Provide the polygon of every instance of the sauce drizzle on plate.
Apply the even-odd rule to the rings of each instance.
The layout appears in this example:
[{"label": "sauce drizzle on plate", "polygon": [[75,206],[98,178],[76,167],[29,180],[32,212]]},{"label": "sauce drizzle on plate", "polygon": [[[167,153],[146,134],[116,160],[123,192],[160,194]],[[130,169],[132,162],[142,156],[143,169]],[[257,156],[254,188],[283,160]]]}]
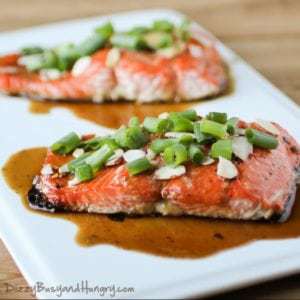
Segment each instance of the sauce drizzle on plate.
[{"label": "sauce drizzle on plate", "polygon": [[32,210],[29,206],[26,198],[34,176],[40,171],[46,152],[46,148],[34,148],[23,150],[12,155],[6,163],[2,170],[7,183],[21,198],[25,207],[31,212],[47,217],[60,218],[70,221],[77,225],[78,229],[76,240],[79,245],[86,247],[101,244],[110,244],[125,249],[143,252],[166,257],[187,258],[197,258],[211,255],[217,252],[235,247],[257,240],[296,238],[300,236],[300,192],[298,192],[292,215],[286,223],[245,222],[218,220],[190,217],[131,217],[113,216],[73,213],[59,213],[51,214]]}]

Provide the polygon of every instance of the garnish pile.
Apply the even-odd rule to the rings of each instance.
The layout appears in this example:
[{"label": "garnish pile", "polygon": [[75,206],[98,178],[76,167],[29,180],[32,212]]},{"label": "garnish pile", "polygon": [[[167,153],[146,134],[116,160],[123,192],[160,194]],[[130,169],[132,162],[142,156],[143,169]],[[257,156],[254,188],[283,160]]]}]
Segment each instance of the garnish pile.
[{"label": "garnish pile", "polygon": [[91,55],[97,51],[104,48],[120,48],[138,51],[151,51],[168,57],[180,52],[184,43],[189,37],[188,28],[189,24],[186,20],[178,27],[166,20],[158,20],[148,27],[135,27],[128,31],[124,32],[116,32],[113,26],[110,22],[96,28],[92,34],[80,43],[76,45],[72,43],[65,43],[51,49],[45,49],[38,46],[22,48],[21,52],[21,56],[18,63],[22,65],[30,72],[39,72],[37,71],[52,72],[49,74],[59,74],[65,71],[71,70],[75,63],[82,58]]},{"label": "garnish pile", "polygon": [[[278,132],[276,126],[266,121],[260,121],[256,122],[262,130],[255,129],[236,118],[228,118],[226,113],[212,112],[204,117],[199,117],[194,109],[181,112],[164,113],[157,117],[146,117],[142,123],[137,117],[131,118],[127,126],[122,126],[112,135],[101,137],[79,137],[76,133],[72,132],[55,143],[51,147],[52,152],[58,155],[73,155],[73,159],[58,169],[59,176],[71,175],[70,185],[92,180],[99,171],[104,168],[125,163],[130,175],[135,176],[151,170],[154,172],[154,177],[159,180],[165,180],[183,175],[186,171],[186,164],[207,165],[217,162],[217,174],[224,178],[231,179],[239,175],[235,163],[239,161],[246,161],[253,152],[253,147],[268,149],[274,149],[279,145],[276,136]],[[45,165],[42,171],[45,175],[52,174],[52,166]]]}]

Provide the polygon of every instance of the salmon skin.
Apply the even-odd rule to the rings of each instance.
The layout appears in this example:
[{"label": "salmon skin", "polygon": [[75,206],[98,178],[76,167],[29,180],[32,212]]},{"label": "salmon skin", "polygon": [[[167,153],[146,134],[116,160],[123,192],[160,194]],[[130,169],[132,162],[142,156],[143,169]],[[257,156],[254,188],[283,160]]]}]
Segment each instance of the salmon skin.
[{"label": "salmon skin", "polygon": [[46,78],[43,73],[29,72],[20,64],[20,55],[14,54],[0,57],[0,92],[15,95],[22,95],[34,99],[46,99],[58,101],[92,101],[98,103],[107,100],[125,100],[146,103],[157,101],[167,102],[176,101],[189,101],[217,95],[223,92],[229,83],[222,60],[213,44],[206,45],[194,39],[190,39],[179,54],[170,58],[154,53],[143,51],[131,51],[124,49],[113,49],[113,53],[107,48],[100,50],[89,57],[85,57],[77,64],[76,71],[66,71],[57,78]]},{"label": "salmon skin", "polygon": [[[123,159],[116,165],[106,167],[99,171],[92,180],[73,186],[68,185],[70,176],[60,176],[57,170],[71,159],[71,155],[58,155],[49,150],[46,157],[43,168],[51,166],[51,171],[46,174],[42,172],[35,177],[32,188],[27,195],[32,208],[43,209],[53,212],[62,210],[69,211],[108,214],[123,213],[131,215],[139,215],[156,214],[180,216],[186,215],[245,220],[271,220],[284,221],[289,217],[295,198],[297,181],[299,183],[300,159],[300,148],[297,142],[289,135],[287,131],[275,123],[272,123],[278,133],[278,145],[276,149],[269,150],[255,147],[251,155],[244,161],[236,158],[233,162],[238,171],[238,175],[230,180],[217,175],[217,163],[197,165],[190,163],[186,163],[186,172],[180,176],[166,180],[157,180],[155,172],[151,170],[136,176],[130,176]],[[240,122],[240,128],[247,126],[254,128],[261,128],[257,123],[250,123]]]}]

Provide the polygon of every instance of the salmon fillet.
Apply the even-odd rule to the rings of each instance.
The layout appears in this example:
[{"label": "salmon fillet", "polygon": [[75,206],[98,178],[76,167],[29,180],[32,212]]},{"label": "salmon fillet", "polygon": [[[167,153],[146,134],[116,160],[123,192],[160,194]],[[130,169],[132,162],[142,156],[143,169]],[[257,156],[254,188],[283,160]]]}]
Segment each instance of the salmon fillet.
[{"label": "salmon fillet", "polygon": [[[295,199],[296,185],[299,180],[300,162],[300,148],[297,142],[279,125],[272,123],[278,130],[278,148],[271,150],[255,148],[247,160],[234,159],[234,163],[239,172],[236,178],[230,179],[223,178],[217,174],[217,162],[207,165],[195,165],[190,163],[186,164],[186,173],[178,177],[167,180],[157,180],[151,170],[136,176],[130,176],[123,160],[116,166],[106,167],[97,173],[96,177],[90,181],[73,186],[68,185],[69,176],[59,176],[55,170],[71,159],[70,155],[64,156],[55,154],[49,149],[44,165],[51,166],[54,171],[50,174],[39,174],[35,177],[32,188],[28,195],[29,202],[32,207],[38,209],[46,209],[53,212],[59,210],[110,214],[115,213],[142,214],[158,213],[164,215],[186,215],[245,220],[273,219],[283,221],[288,218]],[[261,128],[255,123],[248,124],[240,122],[239,127],[249,126],[253,128]]]},{"label": "salmon fillet", "polygon": [[146,103],[156,101],[188,101],[216,95],[222,93],[227,86],[228,80],[223,63],[217,51],[213,45],[205,45],[194,39],[190,39],[185,46],[185,50],[173,58],[167,58],[162,55],[139,51],[120,50],[120,56],[113,66],[108,66],[107,60],[111,49],[100,50],[91,56],[81,73],[76,75],[70,71],[66,71],[60,78],[56,79],[45,78],[39,73],[28,72],[20,63],[18,54],[8,55],[0,58],[0,91],[6,93],[14,95],[22,95],[36,99],[88,101],[101,102],[107,100],[126,100]]}]

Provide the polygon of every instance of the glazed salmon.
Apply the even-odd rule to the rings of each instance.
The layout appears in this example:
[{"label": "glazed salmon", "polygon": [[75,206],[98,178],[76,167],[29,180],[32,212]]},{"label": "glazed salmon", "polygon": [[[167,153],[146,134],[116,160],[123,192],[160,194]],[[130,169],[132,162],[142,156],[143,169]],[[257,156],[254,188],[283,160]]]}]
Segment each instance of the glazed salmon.
[{"label": "glazed salmon", "polygon": [[[179,54],[169,58],[164,55],[143,51],[132,51],[124,49],[110,49],[102,49],[88,57],[81,58],[77,65],[77,71],[66,71],[60,74],[59,78],[48,76],[44,76],[43,72],[28,72],[22,64],[18,53],[0,58],[0,91],[7,94],[20,95],[35,99],[86,101],[102,102],[106,100],[122,100],[135,101],[144,103],[156,101],[189,101],[220,94],[227,88],[228,80],[223,63],[213,44],[206,45],[194,39],[190,39]],[[111,64],[111,56],[115,56]]]},{"label": "glazed salmon", "polygon": [[[231,161],[237,171],[236,175],[227,177],[220,172],[217,160],[197,165],[188,160],[185,164],[185,171],[169,178],[157,177],[157,171],[150,169],[135,176],[131,175],[124,160],[125,156],[112,166],[107,166],[102,169],[89,181],[70,186],[70,175],[61,175],[58,171],[61,166],[72,159],[72,155],[58,155],[49,150],[41,173],[34,180],[32,189],[28,195],[29,202],[33,208],[42,209],[46,208],[51,211],[61,210],[110,214],[113,213],[142,214],[158,213],[164,215],[187,215],[246,220],[272,219],[283,221],[287,219],[293,206],[296,192],[296,185],[299,180],[300,162],[300,148],[297,142],[279,125],[272,123],[272,127],[276,130],[278,145],[275,149],[266,149],[255,147],[249,156],[243,160],[236,157]],[[247,123],[239,121],[238,128],[252,128],[266,132],[258,123]],[[162,163],[162,156],[157,156],[154,165],[159,168]],[[50,167],[50,173],[42,171]]]}]

